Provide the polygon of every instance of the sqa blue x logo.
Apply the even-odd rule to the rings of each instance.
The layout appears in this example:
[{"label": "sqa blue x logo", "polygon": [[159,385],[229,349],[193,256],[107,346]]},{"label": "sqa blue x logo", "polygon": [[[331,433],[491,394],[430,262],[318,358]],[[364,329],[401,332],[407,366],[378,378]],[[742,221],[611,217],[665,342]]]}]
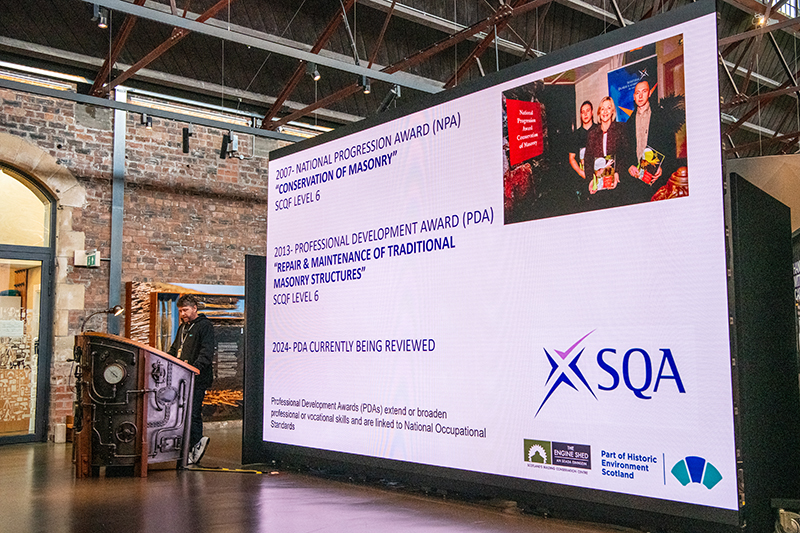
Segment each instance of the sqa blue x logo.
[{"label": "sqa blue x logo", "polygon": [[573,381],[575,378],[583,384],[596,400],[597,398],[583,375],[578,367],[578,361],[584,351],[583,347],[568,363],[567,360],[571,353],[577,348],[579,344],[596,330],[592,330],[577,341],[565,351],[553,350],[560,360],[555,359],[546,349],[544,349],[551,366],[551,371],[546,381],[546,385],[550,383],[554,375],[558,374],[536,413],[536,418],[544,405],[560,385],[565,384],[578,391],[578,389]]}]

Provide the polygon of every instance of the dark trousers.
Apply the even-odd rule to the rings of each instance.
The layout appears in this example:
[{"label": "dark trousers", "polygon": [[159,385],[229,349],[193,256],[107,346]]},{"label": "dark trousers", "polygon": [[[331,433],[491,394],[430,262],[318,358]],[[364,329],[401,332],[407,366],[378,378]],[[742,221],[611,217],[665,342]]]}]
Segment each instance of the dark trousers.
[{"label": "dark trousers", "polygon": [[202,406],[203,401],[207,388],[198,386],[195,384],[192,404],[190,428],[190,449],[198,443],[203,435]]}]

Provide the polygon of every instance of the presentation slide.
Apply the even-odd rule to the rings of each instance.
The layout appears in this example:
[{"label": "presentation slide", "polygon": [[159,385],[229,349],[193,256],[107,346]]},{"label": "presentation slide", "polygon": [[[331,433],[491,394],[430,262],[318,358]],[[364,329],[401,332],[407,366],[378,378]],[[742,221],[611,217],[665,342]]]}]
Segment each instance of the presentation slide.
[{"label": "presentation slide", "polygon": [[712,13],[299,151],[286,153],[270,161],[263,440],[271,442],[738,511],[727,294],[715,17]]}]

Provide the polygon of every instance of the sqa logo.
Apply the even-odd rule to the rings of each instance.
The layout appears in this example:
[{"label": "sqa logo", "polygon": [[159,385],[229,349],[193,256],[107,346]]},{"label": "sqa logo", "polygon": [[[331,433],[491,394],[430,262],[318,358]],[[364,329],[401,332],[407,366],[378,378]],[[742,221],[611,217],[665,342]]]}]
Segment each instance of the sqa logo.
[{"label": "sqa logo", "polygon": [[[679,393],[686,393],[674,356],[669,348],[660,348],[660,362],[654,379],[654,361],[645,349],[635,347],[619,351],[615,348],[602,348],[597,352],[596,362],[600,370],[608,375],[606,379],[596,385],[597,391],[613,391],[622,384],[633,393],[636,398],[643,400],[650,400],[653,394],[658,392],[663,380],[672,380]],[[555,357],[545,347],[544,352],[552,367],[544,385],[551,385],[535,415],[537,416],[547,402],[561,385],[565,385],[577,391],[584,389],[598,400],[594,390],[578,366],[581,358],[586,349],[578,346],[596,330],[592,330],[578,340],[565,350],[552,349]]]}]

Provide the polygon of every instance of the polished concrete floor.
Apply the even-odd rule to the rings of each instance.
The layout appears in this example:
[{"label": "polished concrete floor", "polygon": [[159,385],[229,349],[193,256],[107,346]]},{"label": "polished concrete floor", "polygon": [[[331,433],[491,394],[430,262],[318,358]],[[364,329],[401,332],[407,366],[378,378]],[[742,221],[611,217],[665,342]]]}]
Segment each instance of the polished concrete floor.
[{"label": "polished concrete floor", "polygon": [[[496,508],[368,486],[339,482],[291,472],[252,474],[219,471],[151,470],[147,478],[119,477],[74,479],[70,445],[40,443],[0,446],[0,533],[162,532],[167,533],[243,532],[310,533],[419,533],[608,533],[625,529],[516,514]],[[238,469],[241,451],[241,426],[207,428],[211,443],[201,465]]]}]

